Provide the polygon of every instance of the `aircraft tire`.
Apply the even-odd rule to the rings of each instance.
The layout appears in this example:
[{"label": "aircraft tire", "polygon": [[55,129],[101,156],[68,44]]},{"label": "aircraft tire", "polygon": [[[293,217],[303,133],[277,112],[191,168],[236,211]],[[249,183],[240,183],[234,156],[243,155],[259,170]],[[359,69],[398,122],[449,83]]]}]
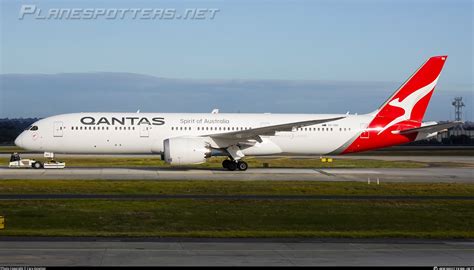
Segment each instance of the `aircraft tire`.
[{"label": "aircraft tire", "polygon": [[230,161],[227,166],[227,169],[231,171],[235,171],[237,168],[237,162],[234,162]]},{"label": "aircraft tire", "polygon": [[227,170],[228,166],[228,165],[231,161],[227,159],[223,161],[222,164],[223,168],[226,168]]},{"label": "aircraft tire", "polygon": [[246,171],[248,169],[248,165],[247,163],[243,161],[239,161],[237,164],[237,168],[241,171]]}]

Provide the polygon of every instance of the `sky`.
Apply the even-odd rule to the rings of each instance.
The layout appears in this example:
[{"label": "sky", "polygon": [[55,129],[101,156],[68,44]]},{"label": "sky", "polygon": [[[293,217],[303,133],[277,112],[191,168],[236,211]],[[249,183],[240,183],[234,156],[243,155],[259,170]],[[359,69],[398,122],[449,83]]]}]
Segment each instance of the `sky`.
[{"label": "sky", "polygon": [[[466,104],[472,107],[473,77],[473,1],[465,0],[443,1],[432,0],[334,1],[105,1],[34,1],[0,0],[1,6],[0,74],[46,74],[69,73],[122,72],[148,75],[165,78],[208,80],[273,80],[296,81],[318,80],[341,82],[403,82],[429,57],[435,55],[450,55],[440,79],[439,88],[448,93],[463,92]],[[22,4],[32,4],[44,11],[53,8],[173,8],[180,11],[190,8],[211,8],[219,10],[213,19],[197,20],[135,20],[128,18],[121,20],[37,20],[27,15],[22,21],[18,17]],[[5,96],[1,92],[0,113],[5,114]],[[466,108],[468,117],[472,118],[472,109]],[[348,99],[358,93],[348,93]],[[288,111],[296,109],[289,106]]]}]

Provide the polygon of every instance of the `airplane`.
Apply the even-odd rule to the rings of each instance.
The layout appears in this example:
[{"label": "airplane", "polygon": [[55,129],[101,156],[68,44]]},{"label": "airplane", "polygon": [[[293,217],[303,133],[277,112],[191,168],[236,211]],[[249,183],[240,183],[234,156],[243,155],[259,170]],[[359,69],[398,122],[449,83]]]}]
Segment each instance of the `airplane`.
[{"label": "airplane", "polygon": [[340,155],[372,150],[430,138],[449,128],[460,124],[460,122],[439,123],[422,121],[447,56],[435,56],[430,58],[375,111],[362,115],[340,114],[269,114],[219,113],[218,109],[210,113],[99,113],[76,113],[56,115],[39,120],[22,132],[15,140],[15,144],[24,149],[49,153],[92,154],[158,154],[167,164],[182,165],[203,163],[211,156],[227,156],[221,166],[231,171],[238,170],[245,171],[249,166],[242,158],[249,156],[284,154]]}]

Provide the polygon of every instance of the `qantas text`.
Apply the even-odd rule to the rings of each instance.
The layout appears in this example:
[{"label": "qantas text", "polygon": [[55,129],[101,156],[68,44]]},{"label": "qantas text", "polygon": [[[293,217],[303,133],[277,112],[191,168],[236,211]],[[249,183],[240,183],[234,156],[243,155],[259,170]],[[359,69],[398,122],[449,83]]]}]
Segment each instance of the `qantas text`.
[{"label": "qantas text", "polygon": [[150,119],[146,117],[101,117],[97,119],[91,116],[81,117],[81,123],[85,125],[165,125],[164,117],[154,117]]}]

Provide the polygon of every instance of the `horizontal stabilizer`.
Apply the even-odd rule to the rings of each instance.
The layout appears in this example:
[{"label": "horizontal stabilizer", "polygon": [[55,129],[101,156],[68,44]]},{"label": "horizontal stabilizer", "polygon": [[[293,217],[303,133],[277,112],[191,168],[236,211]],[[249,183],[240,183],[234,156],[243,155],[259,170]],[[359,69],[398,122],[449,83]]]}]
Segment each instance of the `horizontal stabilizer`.
[{"label": "horizontal stabilizer", "polygon": [[458,125],[462,124],[462,122],[458,121],[454,121],[456,122],[451,122],[447,123],[439,124],[424,126],[417,128],[402,130],[396,130],[391,132],[394,134],[402,134],[400,135],[415,133],[421,132],[426,133],[430,133],[439,132]]}]

